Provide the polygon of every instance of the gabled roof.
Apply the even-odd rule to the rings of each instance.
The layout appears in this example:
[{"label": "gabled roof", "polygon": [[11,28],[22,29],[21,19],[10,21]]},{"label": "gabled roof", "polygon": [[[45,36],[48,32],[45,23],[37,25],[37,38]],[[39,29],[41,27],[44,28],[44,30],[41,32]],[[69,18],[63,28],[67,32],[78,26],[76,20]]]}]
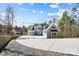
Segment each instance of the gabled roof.
[{"label": "gabled roof", "polygon": [[58,30],[56,26],[52,23],[53,24],[50,24],[46,30]]}]

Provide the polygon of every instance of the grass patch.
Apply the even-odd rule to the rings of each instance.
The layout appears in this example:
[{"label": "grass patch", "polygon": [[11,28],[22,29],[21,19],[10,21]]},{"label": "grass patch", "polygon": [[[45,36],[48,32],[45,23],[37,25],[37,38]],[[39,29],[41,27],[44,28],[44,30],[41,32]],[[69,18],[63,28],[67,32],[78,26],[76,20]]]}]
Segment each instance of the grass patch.
[{"label": "grass patch", "polygon": [[4,46],[8,46],[6,45],[13,39],[17,39],[15,38],[19,37],[19,35],[15,36],[15,35],[10,36],[12,35],[7,35],[3,36],[0,36],[0,52],[6,47]]}]

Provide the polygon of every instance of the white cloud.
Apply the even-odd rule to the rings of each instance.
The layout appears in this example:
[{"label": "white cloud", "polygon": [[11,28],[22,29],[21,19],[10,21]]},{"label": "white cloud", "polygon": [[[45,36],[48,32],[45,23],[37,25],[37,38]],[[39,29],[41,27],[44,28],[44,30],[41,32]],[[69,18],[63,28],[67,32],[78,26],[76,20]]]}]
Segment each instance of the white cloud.
[{"label": "white cloud", "polygon": [[71,11],[68,9],[64,9],[63,8],[59,9],[60,10],[56,13],[48,13],[48,16],[51,17],[58,17],[60,19],[62,16],[63,12],[67,11]]},{"label": "white cloud", "polygon": [[50,4],[50,7],[55,8],[59,8],[59,4]]},{"label": "white cloud", "polygon": [[2,19],[4,19],[6,14],[4,13],[2,13],[1,16]]},{"label": "white cloud", "polygon": [[51,17],[58,17],[60,19],[61,18],[63,13],[65,10],[66,9],[58,9],[60,10],[56,13],[48,13],[48,16]]},{"label": "white cloud", "polygon": [[69,5],[72,5],[72,3],[69,3]]},{"label": "white cloud", "polygon": [[33,13],[43,14],[45,12],[43,10],[39,11],[35,10],[32,10],[32,14]]},{"label": "white cloud", "polygon": [[5,16],[5,13],[2,13],[2,16]]},{"label": "white cloud", "polygon": [[67,9],[60,8],[58,13],[60,18],[62,17],[63,12],[64,12],[69,10]]},{"label": "white cloud", "polygon": [[18,3],[18,5],[22,5],[24,3]]},{"label": "white cloud", "polygon": [[33,4],[35,3],[30,3],[31,6],[35,5]]},{"label": "white cloud", "polygon": [[59,13],[62,13],[67,10],[65,9],[60,8],[59,11]]},{"label": "white cloud", "polygon": [[39,12],[42,14],[45,12],[41,11]]},{"label": "white cloud", "polygon": [[5,13],[2,13],[0,16],[1,19],[0,20],[3,20],[1,21],[0,22],[2,24],[6,24],[3,22],[5,18]]},{"label": "white cloud", "polygon": [[14,26],[16,26],[16,25],[20,27],[23,26],[23,20],[19,17],[15,17],[14,23],[15,21]]},{"label": "white cloud", "polygon": [[28,11],[28,9],[24,8],[17,8],[21,11]]},{"label": "white cloud", "polygon": [[36,10],[33,10],[32,13],[36,13]]},{"label": "white cloud", "polygon": [[49,3],[44,3],[42,4],[47,5]]},{"label": "white cloud", "polygon": [[54,4],[59,6],[59,3],[52,3]]},{"label": "white cloud", "polygon": [[62,13],[48,13],[48,16],[51,17],[55,17],[59,19],[62,17]]},{"label": "white cloud", "polygon": [[60,10],[59,8],[59,13],[61,13],[61,14],[66,11],[68,12],[72,12],[70,11],[72,10],[66,9],[61,8]]},{"label": "white cloud", "polygon": [[53,17],[54,16],[55,17],[56,16],[57,17],[61,14],[57,13],[48,13],[48,16]]}]

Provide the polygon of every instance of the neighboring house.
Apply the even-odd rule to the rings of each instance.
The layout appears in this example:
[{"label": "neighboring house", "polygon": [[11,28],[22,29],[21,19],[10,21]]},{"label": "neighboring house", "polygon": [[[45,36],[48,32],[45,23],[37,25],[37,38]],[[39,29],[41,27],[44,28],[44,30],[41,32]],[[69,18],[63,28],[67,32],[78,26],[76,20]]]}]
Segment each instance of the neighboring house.
[{"label": "neighboring house", "polygon": [[42,35],[42,32],[43,28],[41,24],[35,24],[28,27],[28,34],[31,35]]},{"label": "neighboring house", "polygon": [[34,29],[33,25],[30,25],[30,27],[29,25],[27,29],[28,35],[34,35]]},{"label": "neighboring house", "polygon": [[46,30],[47,30],[47,38],[58,38],[58,30],[54,24],[50,24]]},{"label": "neighboring house", "polygon": [[14,27],[12,31],[16,34],[21,35],[22,33],[22,32],[21,28],[15,27],[15,29]]},{"label": "neighboring house", "polygon": [[25,35],[27,34],[27,29],[24,25],[22,28],[22,34]]},{"label": "neighboring house", "polygon": [[34,24],[34,27],[35,35],[42,35],[42,32],[43,28],[42,24]]}]

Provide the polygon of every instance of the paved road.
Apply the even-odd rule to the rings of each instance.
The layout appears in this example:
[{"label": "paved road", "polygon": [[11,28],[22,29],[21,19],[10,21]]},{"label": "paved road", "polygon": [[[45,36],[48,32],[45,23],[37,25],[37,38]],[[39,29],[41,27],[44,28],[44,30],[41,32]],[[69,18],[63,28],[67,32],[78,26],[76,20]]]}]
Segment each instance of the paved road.
[{"label": "paved road", "polygon": [[[46,39],[46,37],[38,36],[27,36],[25,35],[24,37],[24,35],[20,37],[15,40],[15,39],[10,42],[5,48],[0,55],[9,56],[72,56],[72,54],[67,54],[60,52],[61,53],[54,51],[50,50],[50,51],[48,50],[52,48],[51,47],[55,42],[57,40],[54,40]],[[46,43],[46,41],[47,41],[47,42]],[[49,47],[49,48],[48,49],[48,47]]]},{"label": "paved road", "polygon": [[70,54],[79,55],[79,46],[78,48],[79,44],[79,39],[75,38],[77,39],[46,39],[46,37],[44,36],[28,36],[27,35],[19,37],[16,41],[21,44],[25,46],[26,46],[38,49],[49,51],[53,51],[57,52]]}]

